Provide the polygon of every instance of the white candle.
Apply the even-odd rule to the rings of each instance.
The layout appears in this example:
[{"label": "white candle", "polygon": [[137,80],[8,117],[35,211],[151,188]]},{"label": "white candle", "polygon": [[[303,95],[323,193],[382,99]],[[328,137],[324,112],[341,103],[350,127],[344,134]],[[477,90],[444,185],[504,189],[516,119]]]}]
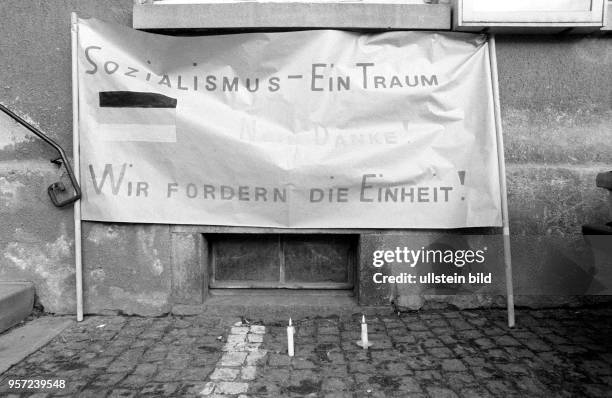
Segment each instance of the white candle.
[{"label": "white candle", "polygon": [[363,349],[367,349],[369,345],[368,339],[368,335],[367,326],[364,315],[362,315],[361,328],[361,340]]},{"label": "white candle", "polygon": [[289,325],[287,328],[288,351],[288,355],[291,357],[295,356],[294,355],[294,328],[292,325],[292,321],[290,317],[289,321]]}]

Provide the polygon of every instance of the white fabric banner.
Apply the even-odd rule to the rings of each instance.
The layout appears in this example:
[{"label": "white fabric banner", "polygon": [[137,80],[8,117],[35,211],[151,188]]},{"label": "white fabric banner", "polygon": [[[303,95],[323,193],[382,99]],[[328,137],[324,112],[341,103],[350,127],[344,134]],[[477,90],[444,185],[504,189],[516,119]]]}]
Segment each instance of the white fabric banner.
[{"label": "white fabric banner", "polygon": [[486,36],[472,34],[415,32],[365,34],[326,30],[277,33],[257,33],[195,37],[173,37],[146,33],[92,19],[80,19],[78,26],[78,73],[80,154],[83,219],[94,221],[305,228],[449,228],[501,226],[501,208],[490,68]]}]

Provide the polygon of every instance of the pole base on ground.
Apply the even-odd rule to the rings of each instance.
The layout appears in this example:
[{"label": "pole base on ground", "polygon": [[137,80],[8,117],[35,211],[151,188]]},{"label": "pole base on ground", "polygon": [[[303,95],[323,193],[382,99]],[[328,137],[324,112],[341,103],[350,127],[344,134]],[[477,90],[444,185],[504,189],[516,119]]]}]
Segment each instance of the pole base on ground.
[{"label": "pole base on ground", "polygon": [[373,343],[368,341],[365,346],[361,340],[357,341],[356,340],[356,344],[361,347],[361,348],[366,349],[372,346],[373,344]]}]

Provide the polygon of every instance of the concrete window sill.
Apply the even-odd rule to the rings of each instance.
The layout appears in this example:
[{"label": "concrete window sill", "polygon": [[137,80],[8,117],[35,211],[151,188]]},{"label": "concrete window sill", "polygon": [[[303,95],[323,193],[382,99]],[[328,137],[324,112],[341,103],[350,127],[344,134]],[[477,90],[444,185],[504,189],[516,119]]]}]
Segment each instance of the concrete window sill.
[{"label": "concrete window sill", "polygon": [[267,3],[249,2],[226,3],[176,4],[165,5],[161,4],[141,4],[137,1],[134,6],[133,27],[137,29],[160,31],[167,30],[250,30],[331,29],[380,30],[451,30],[451,8],[449,4],[406,4],[388,3],[384,4],[364,3],[337,3],[297,2],[285,3],[271,2]]}]

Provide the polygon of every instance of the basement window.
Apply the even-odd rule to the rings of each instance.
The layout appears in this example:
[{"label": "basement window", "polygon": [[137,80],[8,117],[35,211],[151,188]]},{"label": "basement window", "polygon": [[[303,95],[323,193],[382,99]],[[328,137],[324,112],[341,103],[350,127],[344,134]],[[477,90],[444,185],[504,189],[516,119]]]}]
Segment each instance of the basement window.
[{"label": "basement window", "polygon": [[312,234],[207,234],[206,239],[209,245],[209,288],[244,289],[324,289],[349,290],[353,289],[358,242],[358,235]]}]

